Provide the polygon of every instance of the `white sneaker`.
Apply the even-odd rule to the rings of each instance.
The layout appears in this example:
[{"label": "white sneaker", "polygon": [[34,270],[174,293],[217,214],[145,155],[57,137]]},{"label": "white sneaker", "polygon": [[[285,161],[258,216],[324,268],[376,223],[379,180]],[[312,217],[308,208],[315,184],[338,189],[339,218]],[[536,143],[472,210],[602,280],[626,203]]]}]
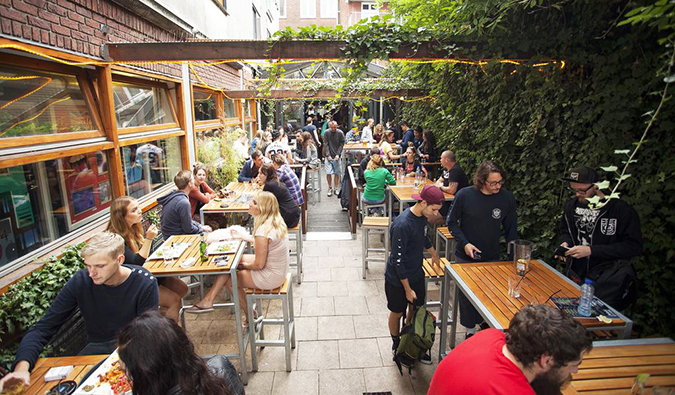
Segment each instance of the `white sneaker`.
[{"label": "white sneaker", "polygon": [[330,197],[332,196],[333,192],[332,188],[328,188],[327,196]]}]

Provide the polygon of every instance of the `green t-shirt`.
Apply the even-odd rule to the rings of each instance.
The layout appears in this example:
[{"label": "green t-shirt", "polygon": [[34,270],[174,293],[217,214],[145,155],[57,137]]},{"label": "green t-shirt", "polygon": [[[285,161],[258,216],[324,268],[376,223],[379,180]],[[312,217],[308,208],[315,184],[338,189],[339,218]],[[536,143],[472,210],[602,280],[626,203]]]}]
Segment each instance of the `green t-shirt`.
[{"label": "green t-shirt", "polygon": [[364,200],[377,201],[385,199],[385,189],[386,185],[395,185],[396,181],[390,172],[385,168],[380,168],[373,170],[367,170],[364,172],[364,176],[366,183],[362,197]]}]

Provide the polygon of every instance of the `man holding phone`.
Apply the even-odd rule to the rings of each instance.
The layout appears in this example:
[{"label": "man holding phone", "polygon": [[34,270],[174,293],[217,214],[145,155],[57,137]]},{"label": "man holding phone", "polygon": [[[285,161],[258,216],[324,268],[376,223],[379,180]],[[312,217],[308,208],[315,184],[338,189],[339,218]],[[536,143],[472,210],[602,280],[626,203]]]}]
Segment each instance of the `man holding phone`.
[{"label": "man holding phone", "polygon": [[[569,261],[564,274],[580,284],[587,276],[596,282],[596,295],[603,300],[619,310],[623,310],[635,295],[628,296],[630,289],[635,287],[635,274],[628,260],[641,254],[643,248],[639,216],[632,206],[620,199],[612,199],[601,207],[596,209],[589,207],[588,200],[596,195],[602,199],[606,197],[596,184],[600,180],[596,170],[585,165],[571,169],[562,180],[569,182],[569,189],[576,195],[565,206],[559,230],[561,244],[555,253],[557,259]],[[620,285],[610,285],[602,280],[612,273],[611,283]]]},{"label": "man holding phone", "polygon": [[[456,263],[463,263],[500,261],[500,247],[499,238],[503,227],[506,243],[517,238],[517,223],[516,200],[513,194],[502,187],[505,175],[504,171],[497,165],[490,161],[484,161],[478,168],[474,176],[474,188],[466,187],[457,192],[451,209],[447,219],[447,225],[456,241]],[[475,326],[484,321],[465,295],[461,292],[459,296],[460,316],[460,323],[466,328],[467,338],[475,334]]]}]

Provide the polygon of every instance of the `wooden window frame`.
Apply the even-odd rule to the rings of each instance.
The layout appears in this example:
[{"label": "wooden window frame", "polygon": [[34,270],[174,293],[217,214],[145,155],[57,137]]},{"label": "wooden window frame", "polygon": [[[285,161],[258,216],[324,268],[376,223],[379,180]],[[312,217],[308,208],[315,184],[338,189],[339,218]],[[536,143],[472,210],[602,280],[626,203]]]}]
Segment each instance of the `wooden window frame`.
[{"label": "wooden window frame", "polygon": [[112,83],[119,83],[156,88],[164,90],[167,100],[168,100],[174,122],[155,125],[147,125],[130,127],[124,128],[118,127],[117,132],[119,136],[136,133],[174,128],[180,127],[178,120],[180,119],[172,98],[170,92],[170,88],[165,82],[153,81],[121,75],[112,74]]}]

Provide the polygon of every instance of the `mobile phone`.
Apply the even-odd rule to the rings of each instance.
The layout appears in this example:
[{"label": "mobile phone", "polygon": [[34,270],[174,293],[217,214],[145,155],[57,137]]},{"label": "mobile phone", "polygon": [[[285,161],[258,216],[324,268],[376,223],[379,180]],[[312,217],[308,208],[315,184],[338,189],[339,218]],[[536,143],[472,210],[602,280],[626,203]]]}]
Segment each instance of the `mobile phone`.
[{"label": "mobile phone", "polygon": [[475,251],[473,252],[474,260],[480,260],[482,259],[482,255],[477,251]]},{"label": "mobile phone", "polygon": [[560,246],[555,250],[554,255],[561,256],[565,256],[565,252],[569,250],[570,248],[571,247]]}]

